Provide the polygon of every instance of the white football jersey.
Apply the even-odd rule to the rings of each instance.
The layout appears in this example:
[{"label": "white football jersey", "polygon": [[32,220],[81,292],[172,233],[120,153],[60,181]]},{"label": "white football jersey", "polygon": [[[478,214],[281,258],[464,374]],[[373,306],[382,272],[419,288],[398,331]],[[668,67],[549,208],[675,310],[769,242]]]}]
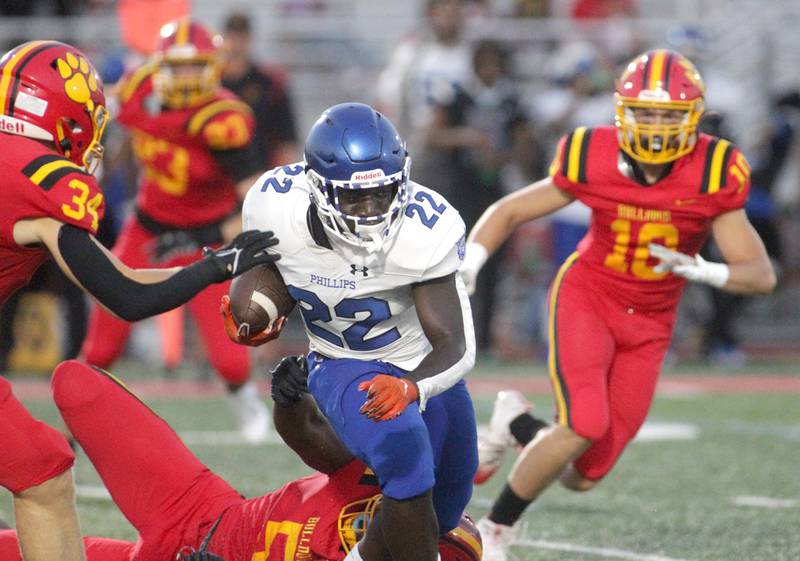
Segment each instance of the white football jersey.
[{"label": "white football jersey", "polygon": [[[309,212],[311,201],[303,164],[299,163],[274,169],[261,176],[247,194],[243,207],[243,229],[273,230],[280,243],[274,248],[282,257],[276,264],[291,294],[297,302],[303,316],[311,350],[332,358],[351,358],[363,360],[381,360],[412,371],[432,348],[419,323],[412,295],[412,284],[445,276],[457,271],[465,252],[465,225],[458,212],[439,194],[414,182],[409,183],[409,201],[395,236],[386,242],[381,250],[373,253],[347,243],[333,235],[326,235],[330,248],[318,243],[323,237],[313,235]],[[466,322],[470,333],[472,329],[467,294],[459,275],[456,275]],[[322,224],[315,220],[319,231]]]}]

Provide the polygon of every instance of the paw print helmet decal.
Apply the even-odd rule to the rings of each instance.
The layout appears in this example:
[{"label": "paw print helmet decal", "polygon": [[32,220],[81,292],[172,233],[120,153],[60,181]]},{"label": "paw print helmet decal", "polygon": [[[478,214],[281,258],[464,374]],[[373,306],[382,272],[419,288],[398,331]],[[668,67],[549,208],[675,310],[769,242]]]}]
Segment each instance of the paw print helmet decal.
[{"label": "paw print helmet decal", "polygon": [[87,56],[72,46],[54,41],[34,41],[20,45],[6,53],[0,60],[0,131],[54,143],[56,151],[93,174],[102,159],[103,151],[101,141],[108,118],[102,81]]}]

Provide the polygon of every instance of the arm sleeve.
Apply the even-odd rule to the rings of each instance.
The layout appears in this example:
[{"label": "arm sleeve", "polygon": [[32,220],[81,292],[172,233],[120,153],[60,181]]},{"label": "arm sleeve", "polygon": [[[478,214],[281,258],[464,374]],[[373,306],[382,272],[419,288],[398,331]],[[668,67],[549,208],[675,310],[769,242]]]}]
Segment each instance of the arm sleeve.
[{"label": "arm sleeve", "polygon": [[254,144],[249,144],[243,147],[226,150],[212,150],[212,154],[216,160],[229,176],[238,182],[258,173],[263,169],[261,163],[263,159],[257,152]]},{"label": "arm sleeve", "polygon": [[59,229],[58,248],[68,268],[85,289],[104,306],[126,321],[136,321],[165,312],[185,303],[210,284],[224,280],[224,275],[211,260],[202,259],[185,268],[163,281],[155,283],[140,283],[126,276],[116,268],[89,233],[74,226],[65,224]]}]

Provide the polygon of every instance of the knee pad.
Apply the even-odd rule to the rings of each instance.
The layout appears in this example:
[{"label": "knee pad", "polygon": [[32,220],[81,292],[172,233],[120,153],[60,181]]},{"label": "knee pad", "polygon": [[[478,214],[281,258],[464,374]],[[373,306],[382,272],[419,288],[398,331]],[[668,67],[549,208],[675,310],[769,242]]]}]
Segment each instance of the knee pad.
[{"label": "knee pad", "polygon": [[55,402],[59,408],[77,406],[91,402],[102,392],[102,384],[97,383],[102,378],[102,374],[96,369],[76,360],[69,360],[61,363],[55,369],[51,379],[51,388]]}]

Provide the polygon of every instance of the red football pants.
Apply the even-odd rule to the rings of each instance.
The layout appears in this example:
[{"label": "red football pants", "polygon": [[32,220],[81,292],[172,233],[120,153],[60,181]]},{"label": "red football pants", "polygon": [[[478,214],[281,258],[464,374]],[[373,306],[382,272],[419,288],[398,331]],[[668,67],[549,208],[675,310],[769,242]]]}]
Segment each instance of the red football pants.
[{"label": "red football pants", "polygon": [[[219,311],[221,297],[229,292],[230,282],[211,285],[195,296],[187,305],[203,341],[210,363],[227,383],[242,384],[248,379],[250,370],[249,354],[247,347],[233,343],[227,337]],[[94,305],[82,353],[88,363],[107,368],[119,357],[129,336],[131,324],[113,316],[99,306]],[[202,257],[200,252],[164,263],[155,263],[151,254],[156,237],[139,224],[134,215],[125,224],[113,252],[123,263],[132,268],[161,268],[187,265]]]},{"label": "red football pants", "polygon": [[[57,367],[52,378],[54,399],[67,426],[88,456],[120,510],[141,536],[131,554],[130,560],[171,560],[183,546],[197,547],[210,528],[224,510],[234,505],[240,505],[245,501],[231,486],[201,463],[183,443],[170,427],[111,375],[76,361],[67,361]],[[108,547],[106,551],[119,552],[114,548]]]},{"label": "red football pants", "polygon": [[[136,548],[136,543],[107,538],[85,537],[83,540],[87,561],[131,561]],[[12,530],[0,530],[0,558],[4,561],[23,561],[19,549],[16,531]]]},{"label": "red football pants", "polygon": [[592,441],[591,446],[573,463],[576,470],[586,478],[598,481],[610,471],[627,444],[632,440],[645,420],[652,400],[663,359],[668,349],[675,317],[675,310],[653,312],[626,307],[616,299],[615,295],[604,291],[596,276],[578,262],[572,256],[561,268],[551,288],[549,298],[549,355],[548,366],[556,404],[556,419],[559,424],[567,426],[579,435]]},{"label": "red football pants", "polygon": [[20,492],[49,480],[69,469],[74,461],[74,454],[63,435],[53,428],[34,418],[13,394],[11,384],[4,378],[0,376],[0,484],[14,493]]}]

